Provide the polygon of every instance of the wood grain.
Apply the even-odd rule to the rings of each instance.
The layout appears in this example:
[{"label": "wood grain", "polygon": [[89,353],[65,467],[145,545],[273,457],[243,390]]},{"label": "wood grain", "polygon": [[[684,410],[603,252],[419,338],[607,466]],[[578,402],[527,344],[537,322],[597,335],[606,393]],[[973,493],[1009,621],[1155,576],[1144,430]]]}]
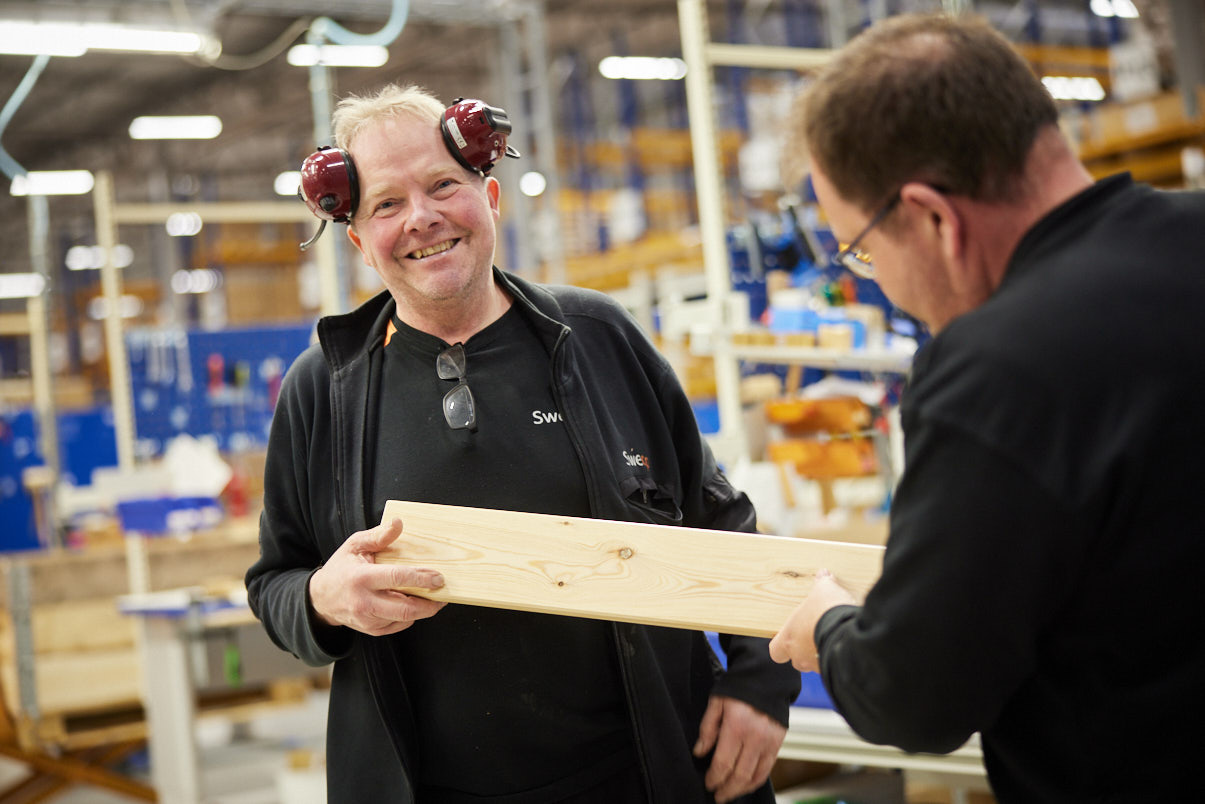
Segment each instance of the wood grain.
[{"label": "wood grain", "polygon": [[444,575],[445,587],[436,591],[402,588],[404,592],[449,602],[755,636],[773,636],[812,587],[816,571],[826,567],[860,599],[881,573],[883,547],[859,544],[398,501],[387,502],[382,520],[402,519],[403,533],[389,549],[377,555],[380,561],[436,569]]}]

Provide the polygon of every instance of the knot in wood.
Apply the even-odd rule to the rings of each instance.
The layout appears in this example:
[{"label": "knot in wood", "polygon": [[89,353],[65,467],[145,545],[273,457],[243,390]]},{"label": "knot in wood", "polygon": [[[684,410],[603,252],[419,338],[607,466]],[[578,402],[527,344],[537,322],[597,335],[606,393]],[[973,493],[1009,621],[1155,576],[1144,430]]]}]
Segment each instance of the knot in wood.
[{"label": "knot in wood", "polygon": [[625,560],[631,558],[633,554],[633,550],[628,547],[622,547],[618,553],[620,558]]}]

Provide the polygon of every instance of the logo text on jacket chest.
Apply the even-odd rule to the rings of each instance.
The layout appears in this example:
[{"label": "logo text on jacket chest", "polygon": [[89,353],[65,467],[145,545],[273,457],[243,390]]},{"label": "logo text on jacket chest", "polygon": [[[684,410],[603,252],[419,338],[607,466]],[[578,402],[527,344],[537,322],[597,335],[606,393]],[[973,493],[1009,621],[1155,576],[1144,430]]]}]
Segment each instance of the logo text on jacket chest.
[{"label": "logo text on jacket chest", "polygon": [[647,469],[651,469],[650,461],[648,456],[639,453],[634,450],[630,452],[625,449],[622,454],[625,461],[628,465],[634,467],[639,466]]}]

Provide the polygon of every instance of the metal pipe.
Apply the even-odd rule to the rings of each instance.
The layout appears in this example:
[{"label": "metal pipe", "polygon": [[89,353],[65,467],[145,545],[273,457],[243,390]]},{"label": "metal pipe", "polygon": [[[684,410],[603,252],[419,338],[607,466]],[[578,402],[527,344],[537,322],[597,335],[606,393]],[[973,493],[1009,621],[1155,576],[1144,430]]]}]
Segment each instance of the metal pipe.
[{"label": "metal pipe", "polygon": [[[495,168],[505,186],[502,203],[508,210],[504,218],[505,224],[500,245],[505,248],[503,263],[509,270],[522,273],[535,270],[531,208],[532,201],[519,190],[519,180],[524,170],[523,161],[504,159]],[[523,107],[521,42],[517,19],[499,24],[495,77],[501,104],[516,116]],[[525,158],[531,154],[529,126],[521,126],[513,142]]]},{"label": "metal pipe", "polygon": [[560,185],[551,91],[548,80],[549,71],[546,32],[543,4],[539,2],[529,2],[522,8],[525,19],[524,32],[526,40],[533,137],[535,144],[535,167],[545,177],[546,185],[541,201],[540,221],[548,224],[535,228],[545,263],[545,280],[559,284],[567,281],[562,234],[559,218]]},{"label": "metal pipe", "polygon": [[[30,321],[30,352],[34,410],[38,425],[39,448],[45,464],[57,480],[61,466],[55,404],[51,388],[48,337],[48,313],[44,294],[27,300],[27,310]],[[29,195],[28,200],[28,217],[29,247],[31,270],[44,278],[46,287],[50,285],[48,250],[49,234],[48,198],[41,195]],[[0,137],[31,90],[50,59],[47,55],[38,55],[0,112]],[[26,170],[0,145],[0,167],[10,179],[26,174]],[[58,533],[53,510],[54,494],[49,494],[47,509],[43,511],[50,534]]]},{"label": "metal pipe", "polygon": [[311,222],[315,218],[306,206],[298,201],[253,201],[249,202],[179,202],[125,203],[116,206],[112,211],[114,221],[118,224],[164,224],[172,214],[196,213],[207,223],[244,223],[248,221],[273,222]]},{"label": "metal pipe", "polygon": [[812,70],[822,66],[832,57],[832,51],[828,49],[745,45],[722,43],[710,43],[705,46],[706,58],[712,66],[741,66],[774,70],[792,69],[802,71]]},{"label": "metal pipe", "polygon": [[[347,275],[346,257],[343,249],[337,247],[334,238],[326,238],[325,246],[318,249],[317,266],[321,296],[321,311],[323,315],[345,312],[350,308],[349,297],[346,279]],[[330,69],[320,61],[309,68],[311,102],[312,106],[315,146],[329,145],[333,143]],[[309,43],[320,46],[323,42],[322,34],[317,27],[312,27],[306,36]]]},{"label": "metal pipe", "polygon": [[112,175],[107,171],[99,171],[95,178],[94,203],[98,244],[103,255],[103,263],[100,269],[102,292],[106,305],[104,327],[118,460],[118,466],[123,470],[132,470],[135,466],[135,427],[131,384],[125,345],[120,305],[121,295],[121,281],[113,261],[113,250],[117,240],[117,224],[114,216],[115,198]]},{"label": "metal pipe", "polygon": [[397,39],[404,27],[409,13],[409,0],[392,0],[391,13],[384,27],[371,34],[360,34],[350,31],[328,17],[319,17],[311,26],[310,31],[325,39],[340,45],[387,46]]},{"label": "metal pipe", "polygon": [[[30,322],[30,353],[34,408],[38,419],[40,449],[46,466],[50,468],[57,479],[60,469],[60,461],[56,411],[51,385],[51,371],[48,342],[49,314],[46,298],[46,290],[43,294],[29,299],[27,305]],[[28,220],[31,269],[46,279],[46,288],[50,287],[48,248],[49,234],[47,197],[32,194],[28,199]]]},{"label": "metal pipe", "polygon": [[[36,57],[19,84],[0,112],[0,138],[16,112],[30,92],[44,68],[48,63],[50,57],[44,54]],[[18,175],[25,175],[25,169],[12,158],[0,144],[0,169],[11,179]]]},{"label": "metal pipe", "polygon": [[726,239],[726,220],[717,136],[711,69],[706,56],[706,45],[709,38],[705,7],[702,0],[678,0],[679,17],[684,59],[687,63],[686,90],[707,294],[714,330],[720,336],[713,339],[720,427],[719,440],[731,450],[733,458],[745,456],[748,448],[744,432],[739,391],[739,369],[725,334],[728,328],[728,298],[731,292],[731,270]]}]

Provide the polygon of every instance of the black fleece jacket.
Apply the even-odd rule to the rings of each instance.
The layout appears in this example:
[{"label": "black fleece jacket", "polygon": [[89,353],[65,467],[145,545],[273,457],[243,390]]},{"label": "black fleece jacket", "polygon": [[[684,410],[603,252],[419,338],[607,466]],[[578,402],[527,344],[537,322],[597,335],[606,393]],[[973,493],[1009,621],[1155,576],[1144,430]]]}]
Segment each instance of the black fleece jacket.
[{"label": "black fleece jacket", "polygon": [[902,406],[907,466],[893,502],[883,573],[862,607],[839,607],[825,614],[816,628],[823,677],[837,708],[861,736],[914,751],[948,752],[980,730],[989,779],[1002,804],[1199,801],[1205,686],[1205,512],[1201,494],[1205,423],[1200,401],[1205,389],[1205,236],[1205,193],[1165,193],[1117,176],[1091,187],[1046,215],[1019,242],[1001,287],[984,305],[954,320],[918,354]]},{"label": "black fleece jacket", "polygon": [[[246,576],[250,605],[276,644],[314,666],[334,663],[327,737],[328,796],[332,804],[376,801],[411,802],[414,796],[407,770],[422,739],[408,702],[406,684],[392,651],[373,638],[345,628],[319,632],[314,627],[307,598],[309,577],[350,534],[379,524],[366,521],[364,451],[370,355],[382,345],[393,299],[383,292],[349,314],[325,318],[318,323],[319,343],[302,354],[286,375],[272,424],[260,531],[261,557]],[[689,404],[672,369],[622,307],[603,294],[576,288],[538,285],[495,269],[495,277],[539,332],[550,354],[550,383],[583,468],[592,514],[598,518],[745,531],[755,528],[755,512],[747,497],[729,485],[699,432]],[[725,673],[700,632],[612,623],[641,766],[652,802],[710,802],[702,781],[707,763],[690,755],[708,699],[715,693],[745,701],[784,724],[800,685],[799,673],[769,660],[766,639],[722,636],[729,666]],[[745,801],[773,802],[768,784]],[[648,456],[635,466],[623,453]]]}]

